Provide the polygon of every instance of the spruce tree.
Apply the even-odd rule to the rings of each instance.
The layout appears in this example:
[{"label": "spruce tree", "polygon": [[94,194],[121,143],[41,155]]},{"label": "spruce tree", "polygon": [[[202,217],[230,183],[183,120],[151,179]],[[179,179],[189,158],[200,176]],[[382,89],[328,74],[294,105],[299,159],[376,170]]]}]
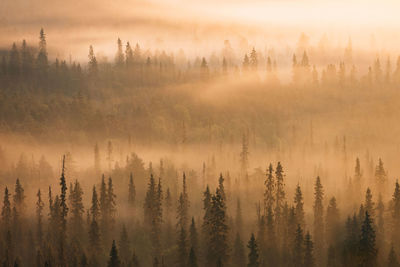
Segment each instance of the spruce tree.
[{"label": "spruce tree", "polygon": [[71,229],[75,239],[80,239],[82,235],[84,229],[83,228],[83,215],[85,210],[83,204],[83,191],[78,180],[75,180],[73,187],[71,186],[72,191],[71,191],[70,195],[71,219]]},{"label": "spruce tree", "polygon": [[371,218],[375,219],[375,204],[372,199],[372,194],[370,188],[367,188],[364,205],[365,211],[367,211]]},{"label": "spruce tree", "polygon": [[247,266],[250,267],[256,267],[260,266],[259,259],[259,254],[257,242],[254,236],[254,234],[251,234],[251,237],[249,241],[247,246],[249,250],[248,258],[248,262]]},{"label": "spruce tree", "polygon": [[188,263],[188,267],[198,267],[196,254],[194,249],[193,247],[190,249]]},{"label": "spruce tree", "polygon": [[127,231],[125,225],[123,225],[122,228],[119,241],[119,248],[121,259],[123,264],[121,265],[126,265],[128,262],[128,260],[130,252],[130,243]]},{"label": "spruce tree", "polygon": [[273,174],[273,167],[271,163],[268,168],[266,176],[268,176],[267,177],[264,183],[266,188],[265,187],[264,198],[264,214],[265,216],[269,208],[273,209],[273,207],[275,200],[275,182]]},{"label": "spruce tree", "polygon": [[281,217],[284,204],[285,200],[285,196],[284,185],[285,187],[284,180],[284,175],[282,166],[280,162],[278,162],[275,172],[276,185],[275,186],[275,194],[276,192],[275,202],[276,204],[274,214],[275,212],[275,219],[277,223],[277,225],[281,225]]},{"label": "spruce tree", "polygon": [[323,250],[324,252],[324,226],[323,211],[324,211],[323,207],[323,203],[324,193],[320,178],[318,175],[314,187],[314,207],[313,205],[314,212],[314,237],[316,250],[316,254],[317,264],[321,264],[318,262],[320,262],[322,255]]},{"label": "spruce tree", "polygon": [[297,222],[304,230],[305,226],[305,222],[304,217],[305,217],[304,210],[304,206],[303,197],[300,186],[301,185],[297,184],[294,201],[295,205],[295,213]]},{"label": "spruce tree", "polygon": [[[398,180],[396,180],[394,192],[392,198],[392,203],[391,210],[392,218],[394,225],[400,225],[400,186]],[[393,241],[396,248],[400,248],[400,229],[397,228],[399,227],[395,227],[394,226],[392,235],[393,237]]]},{"label": "spruce tree", "polygon": [[222,264],[226,264],[228,257],[228,230],[226,214],[226,205],[223,197],[223,193],[220,188],[217,188],[215,195],[213,195],[211,199],[210,216],[210,239],[208,254],[209,264],[215,264],[220,261]]},{"label": "spruce tree", "polygon": [[369,214],[366,210],[364,220],[361,228],[361,232],[359,244],[359,258],[360,266],[364,267],[371,266],[377,266],[377,255],[378,251],[376,247],[375,240],[376,240],[375,231],[373,228],[373,220]]},{"label": "spruce tree", "polygon": [[187,240],[186,233],[185,229],[181,226],[178,237],[177,243],[178,251],[177,262],[177,266],[184,267],[186,266],[187,262]]},{"label": "spruce tree", "polygon": [[332,197],[329,201],[326,214],[326,240],[328,245],[335,245],[334,242],[337,241],[337,234],[339,230],[339,222],[340,218],[339,215],[339,211],[337,207],[336,198]]},{"label": "spruce tree", "polygon": [[133,210],[135,206],[136,196],[136,190],[135,185],[133,179],[133,175],[134,174],[130,173],[130,176],[128,188],[128,201],[129,205]]},{"label": "spruce tree", "polygon": [[37,227],[36,234],[39,247],[41,247],[43,239],[43,217],[42,213],[43,213],[44,204],[41,197],[41,193],[40,188],[37,193],[36,211],[37,223]]},{"label": "spruce tree", "polygon": [[6,233],[10,228],[12,212],[11,207],[10,199],[10,194],[7,187],[5,187],[3,203],[2,212],[1,212],[3,228]]},{"label": "spruce tree", "polygon": [[121,264],[120,261],[118,254],[117,248],[115,242],[115,240],[113,240],[112,245],[109,256],[109,260],[107,266],[108,267],[120,267]]},{"label": "spruce tree", "polygon": [[387,267],[399,267],[400,265],[398,261],[398,259],[395,251],[393,245],[392,245],[389,253],[387,263]]},{"label": "spruce tree", "polygon": [[304,266],[307,267],[311,267],[315,266],[315,264],[313,254],[313,243],[311,239],[311,236],[309,232],[307,232],[305,236],[304,247],[305,252],[304,253]]},{"label": "spruce tree", "polygon": [[293,259],[292,257],[293,266],[297,266],[299,267],[303,266],[304,254],[304,240],[303,231],[300,225],[298,223],[294,238],[293,247],[292,251]]}]

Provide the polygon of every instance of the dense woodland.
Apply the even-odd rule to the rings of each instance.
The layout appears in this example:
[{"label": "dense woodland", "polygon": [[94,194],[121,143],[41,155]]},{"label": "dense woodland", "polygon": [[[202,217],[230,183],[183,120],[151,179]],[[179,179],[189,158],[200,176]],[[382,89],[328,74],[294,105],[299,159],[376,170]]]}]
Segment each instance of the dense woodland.
[{"label": "dense woodland", "polygon": [[[400,185],[397,180],[398,135],[396,122],[400,73],[400,61],[392,68],[389,58],[383,65],[376,57],[366,73],[359,73],[352,56],[351,44],[346,48],[342,62],[317,69],[305,51],[293,56],[289,81],[282,81],[276,57],[253,50],[242,56],[235,56],[229,41],[225,41],[221,56],[186,58],[183,51],[178,54],[144,50],[138,45],[124,44],[118,39],[115,61],[98,60],[93,46],[89,47],[88,62],[80,63],[69,60],[49,59],[46,48],[46,36],[42,28],[39,38],[39,47],[14,43],[10,51],[3,51],[0,73],[0,127],[2,135],[28,135],[39,143],[70,142],[89,146],[89,161],[76,150],[37,156],[30,153],[29,146],[19,151],[5,141],[0,142],[0,186],[4,192],[1,213],[0,236],[0,257],[2,266],[104,266],[113,267],[156,266],[235,266],[239,267],[284,266],[310,267],[315,266],[400,266],[397,255],[400,250]],[[139,145],[152,149],[160,143],[168,144],[179,157],[163,153],[141,156]],[[207,94],[224,99],[211,104],[202,98]]]}]

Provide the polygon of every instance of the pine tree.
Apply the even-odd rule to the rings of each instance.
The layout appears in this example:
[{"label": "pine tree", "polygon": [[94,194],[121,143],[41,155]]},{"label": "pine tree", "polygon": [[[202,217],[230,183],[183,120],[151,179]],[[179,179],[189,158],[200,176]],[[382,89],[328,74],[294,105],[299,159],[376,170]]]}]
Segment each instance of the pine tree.
[{"label": "pine tree", "polygon": [[25,197],[24,190],[21,184],[19,179],[17,179],[16,182],[15,189],[15,193],[13,197],[13,199],[14,205],[17,210],[18,214],[20,214],[20,216],[23,216],[24,212],[25,204],[24,199],[25,201]]},{"label": "pine tree", "polygon": [[210,238],[208,258],[210,262],[208,263],[213,264],[218,263],[220,260],[223,265],[227,262],[228,258],[228,230],[226,214],[226,205],[223,197],[223,193],[220,188],[217,188],[215,195],[213,195],[211,199],[210,216]]},{"label": "pine tree", "polygon": [[133,252],[132,257],[130,261],[129,267],[139,267],[141,266],[138,258],[136,254],[134,253],[136,252]]},{"label": "pine tree", "polygon": [[124,265],[129,262],[128,261],[129,256],[130,252],[130,244],[128,234],[125,225],[123,225],[120,236],[119,245],[118,243],[122,262],[123,264],[121,265]]},{"label": "pine tree", "polygon": [[135,185],[133,180],[133,176],[132,173],[130,173],[130,177],[128,189],[128,202],[131,208],[134,208],[135,206],[136,194],[136,190]]},{"label": "pine tree", "polygon": [[196,227],[194,217],[192,217],[191,223],[189,231],[189,237],[191,249],[193,249],[195,253],[196,252],[198,251],[198,236]]},{"label": "pine tree", "polygon": [[112,179],[110,176],[108,180],[107,195],[107,206],[109,217],[109,224],[112,228],[115,222],[116,206],[115,198],[116,200],[116,195],[114,194],[113,183]]},{"label": "pine tree", "polygon": [[387,174],[385,170],[383,164],[383,162],[380,157],[379,160],[379,161],[377,166],[375,170],[375,181],[379,191],[382,192],[384,184],[386,183],[387,179]]},{"label": "pine tree", "polygon": [[241,206],[240,198],[237,199],[236,214],[236,228],[237,232],[241,234],[243,229],[242,224],[243,224]]},{"label": "pine tree", "polygon": [[304,229],[305,227],[305,223],[304,216],[305,218],[304,210],[303,206],[304,207],[303,197],[299,183],[296,188],[295,196],[294,200],[295,206],[295,210],[296,220],[299,225]]},{"label": "pine tree", "polygon": [[127,68],[131,68],[133,65],[133,51],[131,47],[129,42],[127,42],[125,52],[125,61]]},{"label": "pine tree", "polygon": [[249,149],[248,136],[245,134],[243,134],[242,139],[242,150],[240,154],[241,173],[241,178],[247,177],[248,170],[249,164]]},{"label": "pine tree", "polygon": [[101,250],[100,230],[99,229],[98,222],[98,218],[100,215],[100,211],[98,198],[95,185],[94,187],[93,185],[92,201],[91,208],[90,206],[91,221],[89,229],[89,246],[92,256],[99,254]]},{"label": "pine tree", "polygon": [[375,235],[375,231],[373,228],[373,220],[369,214],[367,210],[365,213],[365,218],[362,225],[360,238],[359,245],[359,258],[360,266],[364,267],[369,266],[377,266],[377,254],[378,252],[376,248],[375,240],[376,236]]},{"label": "pine tree", "polygon": [[5,187],[3,203],[2,211],[1,215],[2,217],[3,229],[4,229],[6,233],[10,228],[11,221],[11,217],[12,213],[10,199],[9,201],[10,195],[7,187]]},{"label": "pine tree", "polygon": [[317,263],[319,263],[322,253],[324,245],[324,226],[323,221],[324,223],[323,216],[323,203],[324,193],[322,185],[320,179],[320,177],[318,176],[315,183],[314,188],[315,192],[314,193],[314,207],[313,205],[314,213],[314,237],[316,248],[316,253]]},{"label": "pine tree", "polygon": [[339,215],[339,211],[337,207],[336,198],[332,197],[329,202],[329,204],[327,208],[326,217],[326,236],[327,244],[331,245],[335,245],[333,243],[338,240],[337,239],[337,234],[339,230],[339,222],[340,218]]},{"label": "pine tree", "polygon": [[253,48],[250,54],[250,66],[252,70],[252,71],[256,71],[258,66],[257,52],[256,52],[254,48]]},{"label": "pine tree", "polygon": [[13,43],[12,48],[10,52],[9,61],[8,71],[11,76],[15,77],[19,76],[20,72],[20,55],[17,47],[15,43]]},{"label": "pine tree", "polygon": [[48,67],[47,48],[46,40],[46,36],[44,32],[43,27],[40,31],[39,44],[39,52],[38,52],[36,64],[41,74],[45,74],[47,71]]},{"label": "pine tree", "polygon": [[[285,187],[284,180],[284,175],[282,166],[280,162],[278,162],[275,172],[275,180],[276,178],[275,191],[276,195],[275,200],[275,210],[274,210],[276,225],[280,227],[281,225],[282,227],[281,218],[284,204],[285,200],[285,196],[284,185]],[[279,232],[281,231],[280,229]]]},{"label": "pine tree", "polygon": [[42,245],[43,237],[43,225],[42,220],[43,222],[43,217],[42,213],[43,213],[44,204],[41,197],[41,192],[39,188],[37,195],[36,209],[37,225],[37,229],[36,233],[37,237],[37,240],[40,246]]},{"label": "pine tree", "polygon": [[82,195],[83,197],[83,191],[78,180],[75,180],[74,186],[70,185],[72,190],[70,194],[71,218],[71,225],[72,231],[74,235],[74,238],[79,239],[82,235],[84,229],[83,228],[83,215],[85,210],[83,204]]},{"label": "pine tree", "polygon": [[184,172],[183,176],[183,180],[182,191],[179,197],[178,203],[177,216],[178,221],[177,224],[177,229],[180,229],[182,226],[185,230],[188,229],[188,224],[189,216],[188,218],[189,207],[190,205],[188,196],[187,191],[186,180],[186,176]]},{"label": "pine tree", "polygon": [[304,253],[304,240],[303,231],[300,225],[298,223],[295,233],[292,252],[293,258],[292,260],[294,264],[292,265],[301,267],[303,265]]},{"label": "pine tree", "polygon": [[122,46],[122,42],[119,37],[117,41],[117,52],[115,58],[115,63],[117,68],[122,68],[124,65],[124,60],[125,62]]},{"label": "pine tree", "polygon": [[364,208],[365,206],[365,211],[367,211],[371,218],[375,218],[375,204],[372,199],[372,194],[370,188],[367,188],[366,194],[365,197]]},{"label": "pine tree", "polygon": [[177,245],[178,247],[177,265],[183,267],[185,267],[187,262],[187,246],[186,233],[185,229],[181,226],[179,233]]},{"label": "pine tree", "polygon": [[275,182],[273,174],[273,168],[272,164],[270,164],[267,170],[267,174],[266,175],[267,177],[265,182],[264,182],[266,189],[265,187],[264,198],[264,214],[265,216],[269,208],[273,209],[273,207],[275,200]]},{"label": "pine tree", "polygon": [[[392,216],[393,224],[395,225],[399,225],[400,223],[400,186],[398,180],[396,180],[395,189],[392,198]],[[400,247],[400,229],[397,228],[399,227],[394,227],[393,232],[393,241],[396,248]]]},{"label": "pine tree", "polygon": [[304,266],[307,267],[311,267],[315,266],[315,264],[313,254],[313,243],[311,239],[311,236],[309,232],[307,232],[305,236],[304,247],[305,250],[304,255]]},{"label": "pine tree", "polygon": [[188,264],[187,267],[198,267],[196,254],[194,249],[195,248],[191,247],[189,254]]},{"label": "pine tree", "polygon": [[387,267],[399,267],[400,265],[398,261],[396,253],[394,249],[393,245],[392,245],[388,256]]},{"label": "pine tree", "polygon": [[115,240],[113,240],[112,245],[112,247],[109,255],[109,259],[107,267],[120,267],[121,264],[120,261],[118,254],[117,248],[116,247]]},{"label": "pine tree", "polygon": [[249,250],[248,258],[248,262],[247,266],[250,267],[256,267],[260,266],[259,259],[259,254],[257,242],[254,236],[254,234],[251,234],[251,237],[249,241],[247,246]]},{"label": "pine tree", "polygon": [[88,70],[90,77],[94,77],[93,78],[97,77],[98,71],[98,65],[96,57],[94,53],[94,51],[92,45],[90,45],[89,49],[89,53],[88,57],[89,59]]}]

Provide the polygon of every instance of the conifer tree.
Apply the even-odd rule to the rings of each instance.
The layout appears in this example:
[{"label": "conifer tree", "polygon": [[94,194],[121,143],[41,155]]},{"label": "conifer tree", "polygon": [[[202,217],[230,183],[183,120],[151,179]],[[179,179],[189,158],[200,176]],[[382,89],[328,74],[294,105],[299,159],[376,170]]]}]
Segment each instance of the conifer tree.
[{"label": "conifer tree", "polygon": [[304,266],[308,267],[312,267],[316,265],[315,264],[313,254],[313,244],[310,233],[308,231],[305,236],[305,241],[304,248],[305,252],[304,257]]},{"label": "conifer tree", "polygon": [[129,42],[126,43],[125,54],[125,61],[127,68],[131,68],[133,65],[133,52],[132,47],[131,47]]},{"label": "conifer tree", "polygon": [[37,224],[37,228],[36,232],[37,240],[40,247],[42,245],[43,235],[43,225],[42,220],[43,222],[43,217],[42,213],[43,213],[44,204],[41,197],[41,192],[39,188],[37,195],[36,210]]},{"label": "conifer tree", "polygon": [[187,255],[187,240],[186,233],[185,229],[181,226],[178,237],[178,243],[177,241],[178,248],[177,265],[181,267],[182,267],[186,266],[187,260],[188,259]]},{"label": "conifer tree", "polygon": [[121,264],[120,261],[118,254],[117,248],[116,247],[115,240],[113,240],[112,247],[109,255],[109,259],[107,267],[120,267]]},{"label": "conifer tree", "polygon": [[135,207],[136,195],[136,190],[135,185],[133,180],[133,176],[132,173],[130,173],[130,177],[128,189],[128,202],[131,208],[133,208]]},{"label": "conifer tree", "polygon": [[236,214],[236,229],[239,234],[241,234],[243,229],[242,224],[243,224],[242,215],[241,205],[240,198],[237,199]]},{"label": "conifer tree", "polygon": [[371,266],[377,266],[377,255],[378,251],[376,247],[375,240],[376,239],[375,232],[373,228],[373,220],[369,214],[367,210],[365,213],[365,218],[363,222],[361,230],[361,234],[359,244],[359,258],[360,266],[364,267]]},{"label": "conifer tree", "polygon": [[364,205],[365,211],[367,211],[371,218],[375,218],[375,204],[372,199],[372,194],[370,188],[367,188]]},{"label": "conifer tree", "polygon": [[256,71],[258,66],[257,51],[256,53],[254,46],[250,54],[250,66],[252,70],[252,71]]},{"label": "conifer tree", "polygon": [[177,224],[177,229],[180,229],[182,226],[185,230],[188,229],[188,224],[189,216],[188,214],[189,210],[188,210],[190,205],[187,191],[186,180],[186,176],[184,172],[183,177],[182,191],[179,197],[178,203],[177,216],[178,221]]},{"label": "conifer tree", "polygon": [[332,245],[336,240],[337,242],[337,234],[339,230],[339,222],[340,218],[339,215],[339,211],[337,207],[336,198],[332,197],[329,201],[326,214],[326,236],[327,244]]},{"label": "conifer tree", "polygon": [[5,187],[3,202],[2,212],[1,212],[3,228],[6,233],[10,228],[11,218],[12,213],[10,199],[10,194],[7,187]]},{"label": "conifer tree", "polygon": [[295,206],[295,211],[296,219],[297,223],[302,227],[303,230],[305,227],[305,223],[304,216],[305,218],[304,210],[303,206],[304,206],[303,197],[299,183],[296,188],[295,196],[294,200]]},{"label": "conifer tree", "polygon": [[387,267],[398,267],[400,266],[400,262],[399,264],[396,253],[394,249],[393,245],[392,245],[389,253],[387,263]]},{"label": "conifer tree", "polygon": [[223,193],[220,188],[217,188],[215,195],[213,195],[211,199],[210,216],[210,240],[208,258],[210,262],[208,263],[213,264],[220,262],[224,264],[228,261],[228,230],[226,214],[226,205],[223,197]]},{"label": "conifer tree", "polygon": [[383,164],[383,162],[380,157],[379,159],[377,167],[376,165],[375,174],[375,181],[379,191],[382,192],[384,184],[386,183],[387,179],[387,174],[385,170]]},{"label": "conifer tree", "polygon": [[46,37],[43,28],[40,30],[39,45],[39,50],[38,52],[36,64],[41,74],[47,73],[48,63]]},{"label": "conifer tree", "polygon": [[194,249],[193,246],[190,250],[189,254],[188,265],[186,266],[191,267],[198,267],[196,254]]},{"label": "conifer tree", "polygon": [[91,208],[90,206],[91,221],[89,231],[89,246],[92,256],[93,257],[98,254],[99,254],[101,250],[100,231],[98,223],[98,218],[100,215],[100,211],[98,198],[96,188],[97,187],[93,186],[92,201]]},{"label": "conifer tree", "polygon": [[83,191],[78,180],[75,180],[74,186],[70,185],[72,190],[70,194],[71,218],[71,223],[72,231],[74,235],[74,239],[75,238],[79,239],[83,232],[83,215],[85,210],[83,204],[82,195],[83,197]]},{"label": "conifer tree", "polygon": [[[392,198],[392,206],[391,208],[392,218],[394,225],[400,225],[400,186],[398,180],[396,180],[394,192]],[[395,227],[394,226],[392,236],[393,234],[393,241],[396,248],[400,246],[400,229],[397,228],[399,227]]]},{"label": "conifer tree", "polygon": [[297,266],[301,267],[303,265],[304,255],[304,240],[303,231],[300,225],[298,224],[296,229],[295,234],[293,245],[293,253],[292,251],[293,258],[292,260],[294,264],[293,266]]},{"label": "conifer tree", "polygon": [[13,197],[13,201],[14,205],[17,210],[18,214],[23,217],[25,205],[25,197],[24,190],[21,184],[19,179],[17,178],[15,186],[15,192]]},{"label": "conifer tree", "polygon": [[122,262],[122,266],[123,264],[125,266],[128,262],[128,260],[130,252],[130,244],[128,234],[125,225],[123,225],[120,236],[119,243],[119,249]]},{"label": "conifer tree", "polygon": [[317,264],[319,264],[323,249],[324,241],[324,226],[323,221],[324,223],[323,216],[323,203],[324,193],[320,178],[318,175],[314,187],[314,207],[313,205],[314,213],[314,237],[316,248],[316,254]]},{"label": "conifer tree", "polygon": [[275,207],[273,207],[275,200],[275,182],[273,174],[273,167],[271,163],[270,162],[269,168],[268,166],[266,177],[267,175],[267,177],[264,183],[266,188],[265,187],[264,198],[264,214],[265,216],[269,208],[270,209],[272,210]]},{"label": "conifer tree", "polygon": [[191,222],[191,223],[189,231],[189,237],[191,249],[193,249],[195,253],[198,251],[198,236],[195,221],[193,216]]},{"label": "conifer tree", "polygon": [[125,60],[124,57],[122,46],[122,42],[119,37],[117,41],[117,51],[115,59],[115,63],[117,68],[122,68],[124,65]]},{"label": "conifer tree", "polygon": [[98,65],[96,57],[94,53],[94,51],[92,45],[90,45],[89,49],[89,53],[88,57],[89,59],[88,70],[90,77],[96,78],[95,77],[97,76],[98,72]]},{"label": "conifer tree", "polygon": [[248,136],[244,133],[242,137],[242,149],[240,155],[241,173],[241,178],[247,177],[248,170],[249,164],[249,149]]},{"label": "conifer tree", "polygon": [[247,246],[249,250],[248,258],[248,262],[247,266],[250,267],[256,267],[260,266],[259,259],[259,254],[257,242],[254,236],[254,234],[251,234],[251,237],[249,241]]},{"label": "conifer tree", "polygon": [[274,212],[276,223],[277,221],[276,225],[281,226],[282,226],[281,222],[281,218],[284,204],[285,200],[285,196],[284,185],[285,187],[284,180],[284,175],[282,166],[280,162],[278,162],[275,172],[275,180],[276,178],[275,191],[276,194],[275,199],[275,208]]}]

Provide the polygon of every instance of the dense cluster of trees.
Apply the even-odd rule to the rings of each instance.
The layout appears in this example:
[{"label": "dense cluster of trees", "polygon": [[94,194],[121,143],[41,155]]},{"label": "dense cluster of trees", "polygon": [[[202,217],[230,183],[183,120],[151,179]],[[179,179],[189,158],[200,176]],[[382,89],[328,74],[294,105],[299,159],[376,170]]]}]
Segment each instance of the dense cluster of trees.
[{"label": "dense cluster of trees", "polygon": [[[61,140],[103,138],[110,136],[127,138],[127,136],[146,142],[159,141],[171,143],[225,142],[229,140],[239,142],[244,128],[249,128],[257,138],[268,144],[274,143],[274,139],[289,136],[282,130],[291,125],[282,125],[271,104],[265,101],[256,109],[265,114],[269,114],[269,120],[273,127],[265,123],[254,115],[250,106],[257,100],[265,99],[258,94],[251,94],[249,100],[241,99],[243,109],[234,116],[236,120],[227,115],[196,100],[197,96],[194,92],[201,91],[210,84],[220,81],[237,81],[241,77],[250,77],[251,84],[244,87],[268,89],[273,95],[275,90],[283,91],[297,88],[362,90],[388,88],[396,88],[400,80],[400,61],[393,67],[389,57],[384,64],[377,57],[366,73],[351,60],[352,48],[346,48],[344,60],[339,65],[315,66],[309,58],[307,51],[298,51],[293,55],[291,79],[282,79],[280,64],[273,53],[263,53],[254,49],[243,55],[237,55],[227,40],[221,54],[194,58],[187,58],[182,50],[175,54],[162,51],[152,51],[141,48],[139,44],[134,45],[117,40],[117,51],[114,60],[109,61],[96,54],[95,47],[89,46],[88,61],[79,63],[70,59],[58,59],[48,55],[46,37],[42,28],[39,38],[39,45],[30,45],[25,42],[12,44],[11,50],[0,52],[0,123],[2,132],[27,133],[45,140],[57,138]],[[170,90],[166,88],[184,88],[184,90]],[[58,133],[49,137],[48,132]],[[103,135],[97,129],[103,129]]]},{"label": "dense cluster of trees", "polygon": [[[144,163],[135,153],[128,157],[125,167],[114,167],[99,177],[98,150],[97,144],[95,150],[93,174],[100,180],[94,184],[82,186],[80,181],[68,177],[69,156],[63,157],[58,189],[50,185],[46,194],[40,187],[33,203],[29,203],[22,182],[24,177],[16,180],[13,190],[6,184],[1,211],[0,256],[3,266],[107,266],[111,267],[134,266],[235,266],[239,267],[284,266],[400,266],[396,253],[400,248],[400,232],[397,228],[400,217],[400,185],[397,180],[392,193],[386,190],[389,180],[383,162],[379,159],[370,185],[357,157],[351,183],[355,186],[345,194],[348,203],[341,208],[335,196],[327,197],[327,190],[323,184],[324,179],[318,176],[313,183],[313,197],[304,195],[301,183],[296,184],[292,203],[286,187],[286,176],[282,162],[269,165],[261,179],[254,179],[246,165],[248,148],[244,137],[240,161],[240,170],[234,180],[228,172],[216,179],[215,166],[203,164],[202,175],[198,176],[194,170],[179,175],[172,163],[165,164],[162,159],[155,169],[150,161],[148,168],[144,168]],[[362,188],[366,188],[365,195],[361,196]],[[312,199],[312,203],[305,203],[305,199]],[[373,195],[371,188],[375,189],[377,197]],[[115,185],[123,187],[116,190]]]}]

